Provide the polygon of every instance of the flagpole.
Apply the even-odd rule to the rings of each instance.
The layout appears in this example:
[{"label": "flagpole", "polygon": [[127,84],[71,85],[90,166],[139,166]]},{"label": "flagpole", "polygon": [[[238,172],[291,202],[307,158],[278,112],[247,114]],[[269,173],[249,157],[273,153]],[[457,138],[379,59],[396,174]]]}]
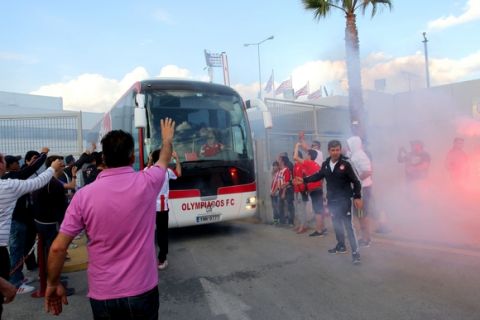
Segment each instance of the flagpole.
[{"label": "flagpole", "polygon": [[274,75],[274,71],[272,68],[272,98],[275,98],[275,86]]}]

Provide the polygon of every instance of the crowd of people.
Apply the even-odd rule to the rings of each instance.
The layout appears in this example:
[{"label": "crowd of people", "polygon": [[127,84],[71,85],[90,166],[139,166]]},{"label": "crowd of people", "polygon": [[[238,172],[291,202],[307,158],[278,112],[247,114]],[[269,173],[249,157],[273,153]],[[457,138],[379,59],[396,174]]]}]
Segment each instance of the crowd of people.
[{"label": "crowd of people", "polygon": [[[178,157],[172,151],[172,142],[175,122],[168,118],[161,121],[162,148],[151,153],[149,163],[145,171],[135,172],[132,167],[135,159],[133,138],[130,134],[119,130],[110,131],[102,140],[102,153],[91,150],[85,153],[77,160],[70,156],[49,155],[49,148],[43,148],[40,152],[30,151],[25,155],[25,164],[20,168],[21,157],[0,154],[0,266],[0,319],[3,309],[3,303],[10,303],[16,295],[33,291],[34,287],[28,285],[29,280],[23,274],[23,262],[32,270],[37,268],[35,256],[29,254],[37,233],[43,244],[43,252],[38,260],[47,262],[45,268],[46,284],[45,289],[45,309],[55,315],[61,314],[63,304],[67,303],[67,296],[73,294],[74,290],[67,287],[61,272],[64,264],[68,259],[68,250],[74,239],[86,230],[88,241],[89,266],[88,273],[90,302],[95,319],[124,318],[126,314],[133,318],[158,319],[158,269],[163,270],[168,266],[168,180],[181,176],[181,166]],[[155,225],[157,230],[156,236],[159,249],[158,259],[155,258]],[[173,156],[177,164],[174,170],[167,168]],[[81,172],[83,181],[79,184],[77,176]],[[41,173],[37,173],[44,164],[47,169]]]},{"label": "crowd of people", "polygon": [[[167,269],[169,209],[168,205],[169,181],[182,176],[181,163],[172,146],[175,122],[168,118],[161,120],[162,148],[151,152],[146,169],[138,172],[131,167],[135,161],[133,137],[128,133],[118,130],[111,131],[102,138],[102,153],[91,150],[82,154],[77,161],[71,156],[50,155],[49,148],[26,152],[23,165],[19,166],[21,157],[0,154],[0,317],[3,303],[10,303],[16,295],[32,291],[36,289],[28,284],[30,279],[23,274],[24,265],[29,270],[35,270],[38,264],[31,250],[37,234],[43,243],[42,261],[46,261],[45,272],[45,304],[47,312],[58,315],[74,290],[67,287],[61,271],[68,258],[68,250],[75,238],[87,229],[89,264],[88,268],[89,298],[95,319],[123,318],[127,314],[132,318],[158,319],[158,270]],[[309,210],[314,216],[314,225],[309,237],[323,237],[327,234],[326,219],[331,218],[336,242],[328,252],[332,254],[347,254],[347,239],[351,252],[353,265],[361,264],[360,247],[369,247],[371,243],[371,219],[376,216],[373,195],[372,163],[358,136],[349,137],[344,147],[339,140],[328,141],[328,156],[324,159],[320,142],[315,140],[309,145],[301,132],[298,141],[293,147],[293,164],[285,151],[272,164],[271,200],[275,225],[289,225],[298,235],[309,231]],[[431,160],[421,141],[413,140],[409,151],[401,148],[398,153],[397,161],[405,166],[406,181],[414,184],[427,178]],[[468,159],[463,149],[463,140],[457,137],[445,161],[445,167],[454,180],[466,176]],[[358,222],[361,238],[357,239],[353,222],[355,217]],[[175,168],[168,168],[174,158]],[[47,169],[39,173],[42,165]]]},{"label": "crowd of people", "polygon": [[[341,142],[337,140],[331,140],[328,144],[328,156],[324,161],[320,142],[315,140],[309,147],[301,132],[298,141],[294,147],[293,155],[294,165],[289,159],[287,153],[282,153],[272,165],[271,198],[275,225],[285,224],[293,227],[298,234],[308,231],[307,210],[311,202],[311,209],[315,217],[315,227],[313,232],[308,235],[312,237],[324,237],[328,231],[325,224],[325,218],[331,215],[337,244],[327,252],[334,254],[347,252],[345,240],[345,230],[351,249],[353,264],[360,264],[359,244],[365,247],[369,246],[371,241],[368,215],[372,209],[370,205],[371,199],[372,172],[370,159],[364,151],[359,136],[352,137],[347,141],[350,159],[343,155]],[[362,227],[362,237],[358,242],[356,237],[352,222],[352,197],[355,211]],[[299,225],[294,227],[297,220]],[[301,150],[305,151],[305,158]]]}]

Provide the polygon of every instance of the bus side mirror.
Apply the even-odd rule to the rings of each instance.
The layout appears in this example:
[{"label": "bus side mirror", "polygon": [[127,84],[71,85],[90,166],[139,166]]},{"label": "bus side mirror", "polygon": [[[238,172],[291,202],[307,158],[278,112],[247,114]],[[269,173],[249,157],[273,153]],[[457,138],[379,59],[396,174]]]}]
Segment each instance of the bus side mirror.
[{"label": "bus side mirror", "polygon": [[145,108],[145,95],[141,93],[137,93],[135,97],[136,102],[138,107],[141,108]]},{"label": "bus side mirror", "polygon": [[271,129],[273,126],[272,116],[266,105],[262,100],[255,98],[256,99],[247,100],[246,103],[246,109],[253,108],[257,109],[262,112],[262,116],[264,124],[264,128],[269,129]]},{"label": "bus side mirror", "polygon": [[146,114],[145,103],[145,95],[140,93],[138,93],[135,98],[136,100],[137,106],[134,110],[134,122],[135,128],[146,128],[147,124]]},{"label": "bus side mirror", "polygon": [[146,109],[144,108],[138,108],[138,107],[134,109],[134,120],[135,128],[146,128],[147,124],[146,113]]}]

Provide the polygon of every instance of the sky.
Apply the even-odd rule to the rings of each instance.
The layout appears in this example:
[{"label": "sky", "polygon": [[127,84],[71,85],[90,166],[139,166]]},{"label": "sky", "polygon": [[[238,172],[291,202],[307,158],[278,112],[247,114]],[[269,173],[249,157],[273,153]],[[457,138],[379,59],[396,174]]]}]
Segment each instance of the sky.
[{"label": "sky", "polygon": [[[64,109],[100,112],[107,111],[135,81],[156,77],[176,77],[208,81],[204,50],[216,53],[225,52],[228,56],[231,85],[246,99],[257,96],[259,88],[259,63],[256,45],[245,47],[244,43],[257,43],[273,35],[274,39],[263,42],[260,47],[262,89],[273,72],[276,86],[291,77],[294,89],[298,90],[309,82],[310,93],[324,86],[330,94],[346,94],[345,48],[344,43],[345,17],[339,10],[333,10],[325,19],[315,20],[312,11],[305,10],[300,0],[257,0],[157,1],[149,0],[127,1],[94,1],[25,0],[3,2],[0,24],[0,91],[63,97]],[[373,89],[376,79],[386,79],[386,92],[392,93],[425,88],[425,53],[422,33],[427,32],[430,81],[432,86],[480,78],[480,0],[392,0],[393,9],[380,9],[372,19],[369,8],[363,16],[360,10],[357,15],[362,69],[362,82],[365,89]],[[221,69],[215,68],[213,82],[224,83]]]}]

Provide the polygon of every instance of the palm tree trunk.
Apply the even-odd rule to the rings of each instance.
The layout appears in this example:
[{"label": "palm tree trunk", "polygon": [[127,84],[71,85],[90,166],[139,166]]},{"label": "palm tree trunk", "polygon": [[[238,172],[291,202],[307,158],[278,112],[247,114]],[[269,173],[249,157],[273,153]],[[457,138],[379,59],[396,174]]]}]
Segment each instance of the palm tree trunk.
[{"label": "palm tree trunk", "polygon": [[361,79],[361,73],[359,51],[359,43],[358,32],[356,24],[356,15],[352,13],[348,13],[346,16],[345,43],[346,49],[346,59],[348,83],[349,95],[349,105],[351,120],[351,124],[352,133],[361,137],[365,141],[366,136],[364,119],[365,121]]}]

